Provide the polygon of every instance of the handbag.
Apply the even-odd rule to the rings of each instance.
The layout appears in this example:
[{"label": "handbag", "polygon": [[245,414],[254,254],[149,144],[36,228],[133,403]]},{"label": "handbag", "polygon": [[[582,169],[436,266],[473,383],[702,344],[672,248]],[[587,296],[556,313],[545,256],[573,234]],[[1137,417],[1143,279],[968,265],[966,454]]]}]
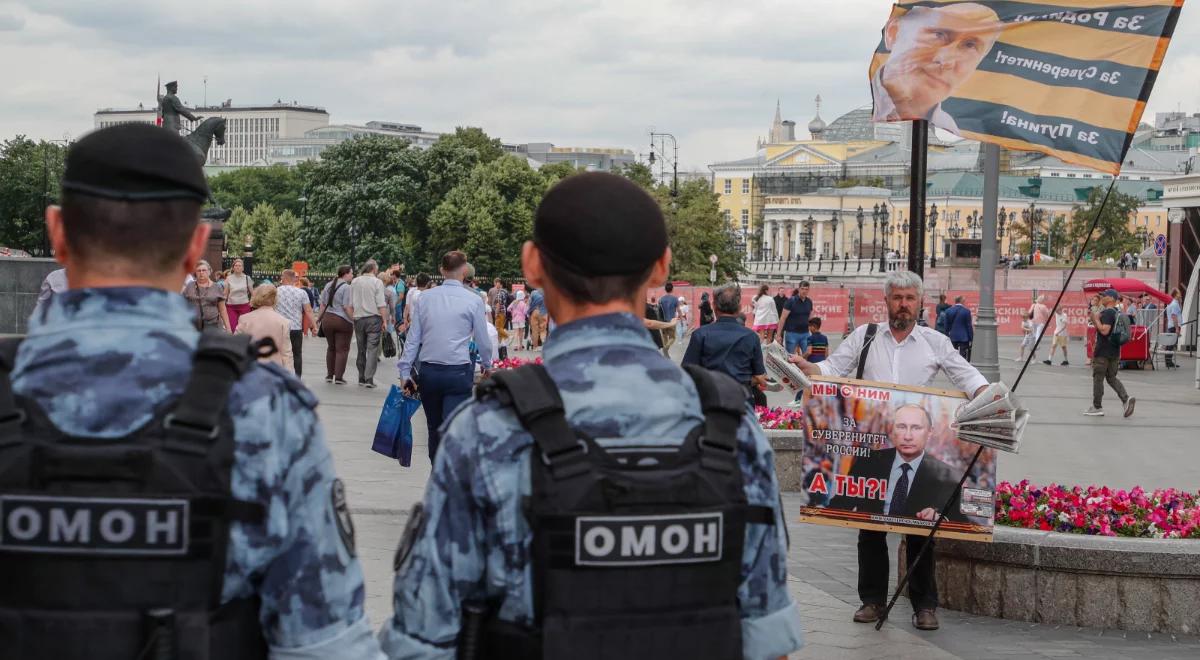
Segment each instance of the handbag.
[{"label": "handbag", "polygon": [[397,352],[396,341],[393,335],[390,331],[384,331],[382,339],[382,353],[385,358],[391,358],[396,356]]},{"label": "handbag", "polygon": [[325,305],[322,308],[316,319],[317,331],[317,337],[323,338],[326,336],[323,329],[323,319],[333,300],[335,294],[339,286],[345,283],[343,282],[337,282],[331,287],[329,295]]},{"label": "handbag", "polygon": [[421,399],[405,394],[402,388],[393,384],[384,403],[373,439],[372,450],[390,458],[397,459],[401,465],[407,467],[411,465],[413,438],[411,417],[421,405]]}]

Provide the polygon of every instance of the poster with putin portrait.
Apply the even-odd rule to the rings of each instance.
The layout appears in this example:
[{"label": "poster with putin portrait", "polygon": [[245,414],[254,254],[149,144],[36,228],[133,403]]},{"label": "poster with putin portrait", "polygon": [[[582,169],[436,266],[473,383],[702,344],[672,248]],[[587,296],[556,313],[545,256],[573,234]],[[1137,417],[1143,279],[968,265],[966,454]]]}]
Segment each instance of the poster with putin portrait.
[{"label": "poster with putin portrait", "polygon": [[959,440],[952,426],[958,408],[968,400],[964,393],[934,388],[904,386],[835,377],[814,377],[802,400],[805,427],[803,484],[808,503],[800,509],[802,522],[902,533],[928,533],[946,502],[954,499],[936,536],[990,542],[992,534],[996,475],[996,452],[985,448],[960,489],[959,481],[979,446]]},{"label": "poster with putin portrait", "polygon": [[1018,150],[1037,151],[1109,174],[1117,174],[1144,111],[1182,7],[1184,0],[1021,0],[922,0],[895,3],[869,67],[875,121],[923,120],[957,135]]}]

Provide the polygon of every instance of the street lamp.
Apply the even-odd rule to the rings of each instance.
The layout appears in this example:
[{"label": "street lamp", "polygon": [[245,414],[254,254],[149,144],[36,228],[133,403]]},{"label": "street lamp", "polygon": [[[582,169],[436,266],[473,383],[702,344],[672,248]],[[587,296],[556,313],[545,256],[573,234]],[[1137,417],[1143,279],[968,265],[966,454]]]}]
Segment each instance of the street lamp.
[{"label": "street lamp", "polygon": [[980,225],[980,218],[978,210],[973,210],[972,213],[967,216],[967,225],[970,232],[970,238],[975,239],[978,237],[976,232]]},{"label": "street lamp", "polygon": [[885,204],[877,204],[873,210],[873,220],[882,230],[883,244],[879,250],[880,273],[886,270],[885,249],[883,249],[887,244],[887,239],[889,235],[890,231],[888,220],[888,212]]},{"label": "street lamp", "polygon": [[908,244],[909,224],[902,221],[900,221],[900,226],[902,234],[901,244],[903,255],[906,259],[908,255],[908,250],[907,248]]},{"label": "street lamp", "polygon": [[302,242],[302,248],[306,260],[308,256],[307,254],[308,248],[307,208],[308,199],[306,195],[302,195],[296,200],[302,203],[302,235],[304,239]]},{"label": "street lamp", "polygon": [[858,263],[857,270],[861,272],[862,252],[862,240],[864,220],[864,213],[861,204],[857,209],[856,218],[858,230],[858,251],[857,256]]},{"label": "street lamp", "polygon": [[1028,208],[1022,210],[1022,219],[1028,223],[1029,227],[1030,246],[1029,263],[1032,267],[1034,260],[1037,227],[1044,218],[1044,209],[1036,208],[1036,201],[1031,201]]},{"label": "street lamp", "polygon": [[[659,138],[660,144],[660,151],[665,152],[665,138],[669,138],[672,142],[673,154],[672,162],[673,174],[673,183],[671,191],[672,196],[678,196],[678,151],[676,139],[672,134],[650,132],[651,150],[649,158],[649,162],[652,167],[655,162],[655,156],[654,152],[655,144],[655,137]],[[660,164],[660,178],[662,178],[663,172]]]},{"label": "street lamp", "polygon": [[811,260],[813,251],[813,236],[815,221],[811,213],[810,214],[804,224],[804,232],[803,236],[805,241],[805,252],[806,260]]},{"label": "street lamp", "polygon": [[838,259],[837,252],[837,228],[839,220],[839,214],[836,210],[832,212],[831,223],[832,234],[831,238],[832,258],[834,260]]},{"label": "street lamp", "polygon": [[930,232],[930,269],[936,268],[936,232],[938,213],[936,203],[933,203],[929,214],[928,229]]}]

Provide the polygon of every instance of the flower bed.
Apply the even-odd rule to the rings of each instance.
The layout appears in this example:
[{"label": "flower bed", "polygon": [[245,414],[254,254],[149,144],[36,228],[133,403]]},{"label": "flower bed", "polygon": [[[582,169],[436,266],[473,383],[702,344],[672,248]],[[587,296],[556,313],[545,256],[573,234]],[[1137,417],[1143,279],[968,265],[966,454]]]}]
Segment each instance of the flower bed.
[{"label": "flower bed", "polygon": [[492,366],[493,369],[514,369],[529,364],[542,364],[543,362],[541,357],[530,360],[514,357],[495,362]]},{"label": "flower bed", "polygon": [[757,406],[755,410],[760,425],[766,430],[801,430],[803,426],[803,414],[799,409],[785,408],[769,408]]},{"label": "flower bed", "polygon": [[1029,529],[1087,535],[1179,539],[1200,539],[1200,494],[1172,489],[1159,489],[1149,493],[1139,486],[1127,491],[1094,486],[1069,488],[1055,484],[1043,488],[1023,480],[1016,484],[1001,482],[998,489],[995,524]]}]

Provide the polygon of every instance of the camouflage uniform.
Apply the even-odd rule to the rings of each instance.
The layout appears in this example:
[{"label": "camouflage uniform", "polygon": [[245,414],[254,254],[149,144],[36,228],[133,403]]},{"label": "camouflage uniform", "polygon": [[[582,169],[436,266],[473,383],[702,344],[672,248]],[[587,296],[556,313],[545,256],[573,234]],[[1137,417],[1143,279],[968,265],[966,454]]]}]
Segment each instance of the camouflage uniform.
[{"label": "camouflage uniform", "polygon": [[[330,497],[335,477],[333,462],[313,409],[317,402],[311,393],[276,365],[254,367],[233,387],[228,407],[235,424],[236,461],[232,474],[232,494],[238,499],[261,502],[268,512],[264,524],[233,523],[221,602],[258,594],[261,600],[260,621],[273,658],[381,658],[380,652],[364,613],[364,586],[361,566],[341,538]],[[149,288],[74,289],[55,296],[51,304],[31,320],[30,333],[19,349],[13,374],[14,393],[37,402],[61,431],[81,437],[120,438],[149,422],[162,407],[182,394],[199,336],[192,324],[193,311],[179,295]]]},{"label": "camouflage uniform", "polygon": [[[491,399],[482,402],[473,400],[458,408],[443,426],[443,442],[424,499],[426,520],[395,580],[395,614],[379,633],[384,650],[391,658],[452,658],[461,620],[461,603],[469,599],[498,600],[500,619],[527,625],[533,623],[529,528],[520,504],[531,492],[529,460],[531,440],[512,411]],[[560,389],[569,422],[576,430],[593,436],[601,446],[644,445],[679,446],[691,429],[702,422],[697,391],[687,373],[658,353],[640,319],[626,313],[587,318],[558,327],[544,350],[545,367]],[[776,525],[748,524],[739,592],[745,658],[776,658],[802,647],[802,630],[796,608],[786,589],[786,542],[771,449],[760,428],[748,414],[738,431],[739,457],[749,504],[774,508]]]}]

